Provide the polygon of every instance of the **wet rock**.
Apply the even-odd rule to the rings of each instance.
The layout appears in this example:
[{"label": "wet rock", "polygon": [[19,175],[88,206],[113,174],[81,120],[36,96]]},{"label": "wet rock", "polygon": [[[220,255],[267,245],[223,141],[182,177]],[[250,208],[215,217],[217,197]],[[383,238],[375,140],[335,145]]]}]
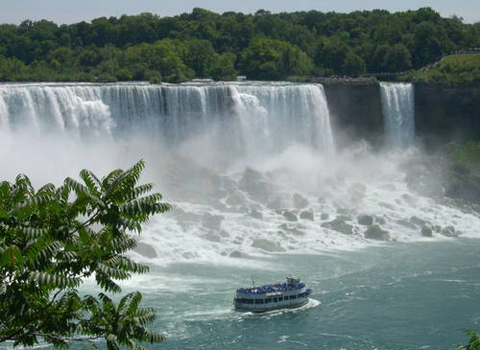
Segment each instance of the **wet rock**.
[{"label": "wet rock", "polygon": [[246,206],[247,200],[245,196],[242,192],[236,191],[227,197],[226,202],[228,205],[233,206]]},{"label": "wet rock", "polygon": [[356,212],[354,210],[346,208],[340,207],[341,208],[337,208],[336,211],[338,214],[345,215],[352,215]]},{"label": "wet rock", "polygon": [[246,192],[254,199],[261,202],[266,202],[268,198],[273,192],[274,188],[269,179],[267,178],[260,172],[251,168],[246,168],[246,169],[241,179],[238,184],[239,188]]},{"label": "wet rock", "polygon": [[218,235],[212,232],[209,232],[201,237],[209,241],[214,242],[221,242],[221,237]]},{"label": "wet rock", "polygon": [[158,255],[155,249],[151,246],[150,245],[143,242],[138,242],[136,247],[134,249],[136,252],[145,257],[152,259],[157,257]]},{"label": "wet rock", "polygon": [[402,198],[404,202],[413,207],[417,206],[416,205],[416,199],[412,196],[408,194],[404,194],[400,196]]},{"label": "wet rock", "polygon": [[263,220],[263,216],[262,212],[255,210],[251,210],[253,211],[250,211],[249,215],[252,217],[256,219]]},{"label": "wet rock", "polygon": [[285,211],[283,212],[283,216],[284,216],[286,220],[291,221],[298,221],[298,219],[297,217],[293,212],[289,211]]},{"label": "wet rock", "polygon": [[434,227],[433,227],[435,232],[438,233],[440,233],[442,229],[443,228],[439,225],[434,225]]},{"label": "wet rock", "polygon": [[248,207],[250,211],[259,211],[261,212],[263,208],[262,207],[260,204],[256,203],[251,203]]},{"label": "wet rock", "polygon": [[177,221],[193,222],[197,222],[201,220],[202,216],[194,213],[188,212],[180,208],[177,207],[166,213],[168,214],[167,215],[177,219]]},{"label": "wet rock", "polygon": [[237,190],[237,186],[236,182],[232,179],[226,176],[218,176],[218,178],[217,178],[219,186],[225,190],[226,191],[231,193]]},{"label": "wet rock", "polygon": [[444,236],[449,237],[456,237],[459,235],[456,232],[454,227],[452,226],[446,226],[446,227],[442,229],[440,233]]},{"label": "wet rock", "polygon": [[273,210],[278,210],[288,208],[292,207],[291,206],[291,196],[288,194],[284,193],[282,194],[278,194],[276,195],[268,202],[267,207]]},{"label": "wet rock", "polygon": [[323,223],[322,226],[323,227],[339,232],[346,235],[352,235],[353,233],[353,227],[345,222],[345,221],[339,218],[337,218],[329,222]]},{"label": "wet rock", "polygon": [[243,252],[236,250],[234,251],[229,254],[229,257],[234,258],[248,258],[249,256],[249,255]]},{"label": "wet rock", "polygon": [[377,224],[382,225],[386,224],[386,221],[384,217],[378,216],[374,216],[375,222]]},{"label": "wet rock", "polygon": [[352,221],[353,219],[354,218],[350,215],[339,215],[338,214],[337,219],[345,221]]},{"label": "wet rock", "polygon": [[305,232],[302,231],[295,227],[291,227],[285,223],[279,226],[279,228],[288,233],[295,234],[293,235],[300,236],[305,235]]},{"label": "wet rock", "polygon": [[396,209],[395,205],[389,203],[383,202],[379,202],[378,205],[382,207],[390,210],[395,211]]},{"label": "wet rock", "polygon": [[329,218],[329,214],[327,213],[322,213],[320,217],[322,221],[323,220],[328,220]]},{"label": "wet rock", "polygon": [[322,204],[326,204],[326,202],[325,198],[320,196],[320,198],[319,196],[317,200],[318,202],[318,203]]},{"label": "wet rock", "polygon": [[396,221],[396,223],[400,225],[410,229],[413,230],[417,230],[417,226],[414,224],[406,220],[401,219]]},{"label": "wet rock", "polygon": [[422,236],[427,237],[433,237],[433,232],[432,228],[428,225],[424,225],[421,230],[421,232]]},{"label": "wet rock", "polygon": [[302,209],[306,208],[309,204],[309,201],[298,193],[294,193],[292,197],[293,205],[296,209]]},{"label": "wet rock", "polygon": [[218,232],[220,233],[219,234],[220,236],[225,238],[230,237],[229,233],[227,231],[223,230],[222,230]]},{"label": "wet rock", "polygon": [[374,220],[374,219],[372,216],[364,214],[362,214],[357,217],[357,221],[360,225],[364,225],[368,226],[373,224]]},{"label": "wet rock", "polygon": [[224,219],[224,216],[220,215],[214,215],[207,213],[202,217],[202,223],[203,227],[214,230],[219,230],[220,228],[221,223]]},{"label": "wet rock", "polygon": [[302,211],[300,214],[300,218],[306,220],[314,221],[314,212],[312,211]]},{"label": "wet rock", "polygon": [[365,238],[370,239],[385,241],[388,241],[390,238],[388,231],[383,230],[379,225],[372,225],[368,227],[368,228],[364,233]]},{"label": "wet rock", "polygon": [[424,220],[415,216],[413,216],[410,218],[410,222],[416,225],[420,226],[424,226],[427,222]]},{"label": "wet rock", "polygon": [[286,250],[276,243],[266,239],[255,239],[252,243],[252,247],[256,248],[261,249],[268,252],[282,252]]}]

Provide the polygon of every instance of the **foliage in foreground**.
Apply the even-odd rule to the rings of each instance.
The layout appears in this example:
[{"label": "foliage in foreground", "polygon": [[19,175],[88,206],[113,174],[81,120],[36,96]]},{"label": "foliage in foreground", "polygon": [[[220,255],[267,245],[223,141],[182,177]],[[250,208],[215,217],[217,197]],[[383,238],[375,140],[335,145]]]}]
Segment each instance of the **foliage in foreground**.
[{"label": "foliage in foreground", "polygon": [[469,336],[469,341],[468,345],[463,345],[459,344],[456,346],[456,350],[480,350],[480,337],[476,332],[472,331],[466,331],[467,336]]},{"label": "foliage in foreground", "polygon": [[[148,268],[133,261],[123,254],[137,245],[132,233],[141,233],[141,227],[152,215],[168,211],[169,205],[161,202],[161,194],[148,194],[153,188],[152,183],[136,186],[145,164],[141,161],[128,170],[116,170],[100,180],[91,171],[83,170],[80,174],[81,182],[68,177],[60,188],[48,183],[36,192],[27,176],[19,175],[13,183],[0,182],[0,311],[0,342],[13,341],[14,345],[32,346],[43,340],[58,347],[68,347],[68,340],[104,339],[109,350],[126,346],[132,349],[141,349],[137,342],[157,343],[164,340],[163,336],[149,331],[144,328],[156,318],[153,308],[140,308],[141,294],[137,292],[126,295],[116,305],[106,293],[111,292],[117,293],[122,290],[115,281],[129,279],[132,273],[146,273]],[[96,296],[79,294],[78,287],[86,277],[92,277],[103,292]]]}]

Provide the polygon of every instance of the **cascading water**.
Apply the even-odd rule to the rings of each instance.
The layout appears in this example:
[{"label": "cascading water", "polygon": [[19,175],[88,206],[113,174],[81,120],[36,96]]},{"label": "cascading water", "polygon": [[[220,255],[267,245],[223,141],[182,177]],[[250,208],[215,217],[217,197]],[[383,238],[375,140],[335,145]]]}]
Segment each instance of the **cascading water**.
[{"label": "cascading water", "polygon": [[[161,263],[183,260],[236,261],[230,257],[252,256],[269,252],[316,252],[334,247],[349,249],[367,244],[364,226],[357,221],[357,216],[363,213],[389,233],[389,237],[398,241],[422,239],[420,228],[408,223],[421,210],[423,220],[442,226],[454,226],[466,235],[475,233],[477,221],[464,213],[437,205],[430,200],[411,193],[397,165],[402,156],[397,154],[380,157],[357,147],[352,151],[335,153],[327,102],[322,86],[315,84],[261,83],[161,84],[132,83],[124,84],[0,84],[0,159],[5,166],[1,169],[2,178],[12,179],[19,171],[31,175],[37,184],[60,181],[64,176],[74,176],[84,167],[100,173],[127,166],[144,157],[147,162],[147,180],[156,183],[159,189],[176,208],[170,213],[154,219],[141,240],[155,249],[155,257],[140,255],[136,258]],[[407,147],[413,142],[413,114],[411,108],[413,89],[409,84],[382,84],[388,143],[396,147]],[[452,219],[458,216],[466,220]]]},{"label": "cascading water", "polygon": [[121,136],[136,131],[148,132],[151,136],[159,136],[167,142],[177,144],[199,135],[209,137],[213,147],[233,153],[243,154],[264,149],[274,153],[280,152],[297,142],[330,153],[333,145],[326,99],[321,86],[313,85],[273,84],[251,85],[229,84],[212,84],[152,85],[139,83],[106,85],[84,84],[11,84],[0,86],[0,121],[3,128],[21,128],[27,125],[39,134],[50,132],[81,136],[96,134]]},{"label": "cascading water", "polygon": [[413,146],[415,133],[414,110],[414,88],[413,84],[407,83],[394,83],[380,82],[385,129],[385,140],[386,146],[392,149],[403,150],[409,147]]}]

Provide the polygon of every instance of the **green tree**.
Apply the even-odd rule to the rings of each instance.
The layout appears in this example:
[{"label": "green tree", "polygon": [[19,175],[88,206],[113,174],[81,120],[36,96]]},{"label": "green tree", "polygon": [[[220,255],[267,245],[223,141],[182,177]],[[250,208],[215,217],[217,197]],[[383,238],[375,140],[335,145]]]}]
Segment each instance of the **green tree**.
[{"label": "green tree", "polygon": [[214,80],[220,80],[224,81],[235,80],[238,74],[237,70],[234,67],[235,59],[235,55],[232,53],[226,53],[222,55],[217,55],[215,61],[213,69],[211,73]]},{"label": "green tree", "polygon": [[[101,180],[89,171],[83,170],[80,174],[81,182],[68,177],[60,187],[48,184],[35,191],[27,177],[19,174],[14,183],[0,182],[0,309],[2,313],[0,320],[0,342],[11,340],[16,345],[32,346],[43,340],[58,347],[68,347],[68,341],[73,339],[80,340],[103,338],[109,350],[116,350],[123,346],[133,349],[141,349],[137,342],[159,343],[164,340],[163,336],[148,331],[144,327],[155,319],[153,308],[139,308],[141,294],[137,292],[125,295],[117,305],[104,293],[122,291],[115,281],[129,279],[132,273],[146,273],[148,268],[129,259],[123,254],[136,246],[135,232],[140,233],[143,225],[152,215],[169,210],[169,205],[161,202],[161,194],[147,194],[154,186],[150,184],[136,186],[145,164],[142,160],[128,170],[115,170]],[[78,289],[84,278],[93,277],[99,287],[104,291],[96,296],[79,294]]]},{"label": "green tree", "polygon": [[351,53],[349,53],[346,58],[344,62],[344,66],[342,68],[343,73],[349,76],[353,77],[357,77],[362,75],[366,73],[366,64],[364,60],[359,56],[355,54]]},{"label": "green tree", "polygon": [[287,42],[277,40],[263,39],[254,39],[247,49],[242,53],[242,72],[246,74],[249,79],[256,79],[271,80],[286,79],[288,76],[309,74],[313,65],[309,57],[297,47]]}]

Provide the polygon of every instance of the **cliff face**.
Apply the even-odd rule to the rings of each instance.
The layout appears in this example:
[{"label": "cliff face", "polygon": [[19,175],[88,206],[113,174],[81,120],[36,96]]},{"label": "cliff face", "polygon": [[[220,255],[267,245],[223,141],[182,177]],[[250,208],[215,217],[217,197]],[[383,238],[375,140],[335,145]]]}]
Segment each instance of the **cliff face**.
[{"label": "cliff face", "polygon": [[476,86],[444,87],[420,84],[415,86],[415,115],[416,135],[427,148],[427,150],[452,141],[460,141],[473,138],[480,138],[480,85]]},{"label": "cliff face", "polygon": [[[460,141],[472,138],[480,139],[480,86],[445,87],[421,84],[415,86],[415,131],[417,140],[429,150],[433,150],[438,146],[442,146],[451,141]],[[337,146],[341,148],[347,145],[353,141],[366,140],[377,148],[383,145],[384,126],[380,88],[377,84],[360,85],[335,84],[324,86],[331,115],[334,132],[337,136]]]},{"label": "cliff face", "polygon": [[375,147],[380,147],[383,143],[383,134],[384,128],[380,88],[378,84],[333,84],[324,86],[330,112],[333,131],[336,136],[337,146],[341,148],[349,145],[353,141],[366,140]]}]

